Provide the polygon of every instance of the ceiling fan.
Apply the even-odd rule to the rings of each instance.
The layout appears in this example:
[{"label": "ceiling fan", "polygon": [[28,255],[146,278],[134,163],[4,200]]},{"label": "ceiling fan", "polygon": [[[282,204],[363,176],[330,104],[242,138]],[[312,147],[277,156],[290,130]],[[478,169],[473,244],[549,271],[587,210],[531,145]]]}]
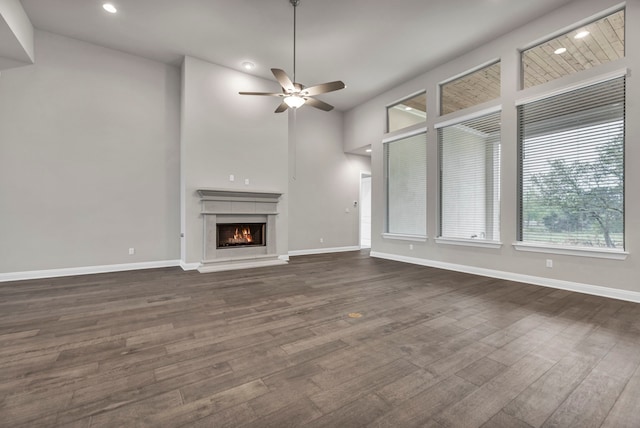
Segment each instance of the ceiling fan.
[{"label": "ceiling fan", "polygon": [[306,104],[324,111],[329,111],[334,108],[332,105],[312,97],[317,95],[343,89],[347,86],[341,81],[334,81],[307,87],[299,83],[295,82],[296,48],[296,9],[301,0],[289,0],[294,9],[293,20],[294,26],[293,49],[293,80],[289,78],[285,71],[275,68],[270,69],[282,88],[282,93],[248,92],[238,92],[242,95],[274,96],[282,98],[282,101],[275,111],[275,113],[281,113],[285,111],[289,108],[296,109]]}]

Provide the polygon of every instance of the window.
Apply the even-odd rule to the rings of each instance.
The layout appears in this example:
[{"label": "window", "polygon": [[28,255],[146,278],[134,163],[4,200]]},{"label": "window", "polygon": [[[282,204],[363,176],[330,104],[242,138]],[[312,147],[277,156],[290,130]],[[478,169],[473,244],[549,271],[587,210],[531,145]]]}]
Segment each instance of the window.
[{"label": "window", "polygon": [[625,120],[625,77],[618,77],[613,79],[518,106],[520,165],[520,240],[524,242],[550,244],[566,247],[595,247],[624,250],[624,142]]},{"label": "window", "polygon": [[422,133],[417,135],[390,142],[384,144],[384,153],[386,172],[387,219],[386,232],[390,234],[426,237],[426,134]]},{"label": "window", "polygon": [[625,45],[624,33],[625,29],[625,13],[623,9],[610,15],[584,26],[579,27],[553,39],[522,52],[523,87],[527,88],[563,77],[601,64],[619,59],[624,57]]},{"label": "window", "polygon": [[444,238],[473,239],[499,242],[500,169],[500,112],[498,111],[451,125],[438,128],[440,164],[440,236]]},{"label": "window", "polygon": [[387,131],[391,132],[421,123],[426,122],[426,93],[422,93],[402,101],[387,108]]},{"label": "window", "polygon": [[495,63],[482,68],[476,71],[441,85],[441,114],[444,115],[450,113],[496,99],[500,97],[500,76],[501,71],[500,62]]}]

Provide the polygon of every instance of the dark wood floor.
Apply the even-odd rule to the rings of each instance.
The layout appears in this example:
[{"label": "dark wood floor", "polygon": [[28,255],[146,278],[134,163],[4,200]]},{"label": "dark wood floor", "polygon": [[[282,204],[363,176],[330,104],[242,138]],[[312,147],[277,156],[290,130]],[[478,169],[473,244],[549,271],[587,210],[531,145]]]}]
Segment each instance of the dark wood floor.
[{"label": "dark wood floor", "polygon": [[529,285],[369,258],[366,252],[294,257],[287,266],[199,275],[174,268],[0,284],[0,426],[87,426],[325,427],[640,427],[640,305]]}]

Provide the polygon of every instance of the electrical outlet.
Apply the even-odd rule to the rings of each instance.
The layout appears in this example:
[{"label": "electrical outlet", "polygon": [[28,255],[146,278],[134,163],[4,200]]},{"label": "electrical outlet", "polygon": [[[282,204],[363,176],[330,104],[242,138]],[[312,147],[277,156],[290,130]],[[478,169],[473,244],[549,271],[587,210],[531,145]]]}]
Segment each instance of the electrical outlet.
[{"label": "electrical outlet", "polygon": [[229,181],[231,182],[235,181],[235,176],[232,174],[230,174],[229,177]]},{"label": "electrical outlet", "polygon": [[323,243],[324,241],[324,239],[322,238],[320,238],[320,243]]},{"label": "electrical outlet", "polygon": [[249,179],[247,178],[246,177],[244,181],[245,185],[249,185],[250,183]]},{"label": "electrical outlet", "polygon": [[409,244],[409,249],[412,250],[414,249],[414,245],[413,244]]},{"label": "electrical outlet", "polygon": [[553,268],[553,260],[551,259],[547,259],[546,262],[546,267],[549,268]]},{"label": "electrical outlet", "polygon": [[129,247],[128,254],[130,255],[134,255],[135,253],[135,248],[131,247],[130,249]]}]

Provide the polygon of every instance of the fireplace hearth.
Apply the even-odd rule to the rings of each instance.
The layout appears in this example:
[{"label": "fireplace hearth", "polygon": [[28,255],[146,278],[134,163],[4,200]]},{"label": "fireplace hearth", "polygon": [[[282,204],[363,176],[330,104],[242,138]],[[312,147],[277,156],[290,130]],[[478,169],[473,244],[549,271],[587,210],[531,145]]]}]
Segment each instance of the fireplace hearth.
[{"label": "fireplace hearth", "polygon": [[265,233],[266,223],[230,223],[222,224],[218,223],[216,227],[217,244],[216,249],[247,247],[257,247],[266,245]]}]

